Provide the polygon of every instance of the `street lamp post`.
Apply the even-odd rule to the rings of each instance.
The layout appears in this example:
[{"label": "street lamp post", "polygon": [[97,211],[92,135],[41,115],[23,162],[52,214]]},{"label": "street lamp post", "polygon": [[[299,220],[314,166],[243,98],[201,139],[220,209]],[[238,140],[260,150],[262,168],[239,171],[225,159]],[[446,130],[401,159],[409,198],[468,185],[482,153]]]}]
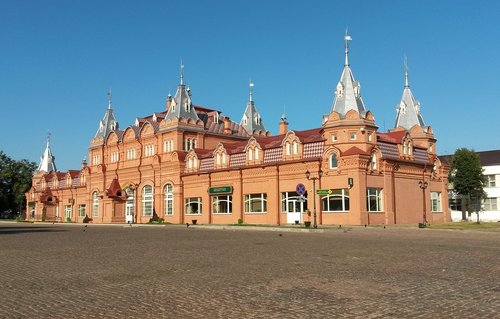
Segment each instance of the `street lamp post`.
[{"label": "street lamp post", "polygon": [[313,181],[313,208],[314,206],[313,213],[313,228],[317,228],[317,220],[316,215],[317,217],[316,208],[316,180],[320,180],[322,176],[323,172],[321,169],[319,169],[317,177],[311,177],[311,174],[308,169],[305,174],[307,179]]},{"label": "street lamp post", "polygon": [[419,187],[422,189],[423,193],[423,224],[426,225],[427,225],[426,208],[425,191],[428,185],[428,182],[424,180],[420,181],[419,182]]}]

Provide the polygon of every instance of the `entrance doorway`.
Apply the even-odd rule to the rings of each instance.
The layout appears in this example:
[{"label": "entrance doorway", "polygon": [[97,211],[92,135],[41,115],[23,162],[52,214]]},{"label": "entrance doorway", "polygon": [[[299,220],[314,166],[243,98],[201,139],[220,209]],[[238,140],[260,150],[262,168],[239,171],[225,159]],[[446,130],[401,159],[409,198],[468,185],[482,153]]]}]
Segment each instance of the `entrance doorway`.
[{"label": "entrance doorway", "polygon": [[302,218],[303,212],[307,210],[307,199],[306,195],[302,196],[295,192],[282,192],[282,212],[286,212],[287,216],[287,223],[293,224],[297,222],[301,223],[303,222]]},{"label": "entrance doorway", "polygon": [[124,191],[126,191],[127,197],[125,208],[126,216],[126,223],[133,223],[134,219],[135,211],[135,189],[129,188],[128,188]]}]

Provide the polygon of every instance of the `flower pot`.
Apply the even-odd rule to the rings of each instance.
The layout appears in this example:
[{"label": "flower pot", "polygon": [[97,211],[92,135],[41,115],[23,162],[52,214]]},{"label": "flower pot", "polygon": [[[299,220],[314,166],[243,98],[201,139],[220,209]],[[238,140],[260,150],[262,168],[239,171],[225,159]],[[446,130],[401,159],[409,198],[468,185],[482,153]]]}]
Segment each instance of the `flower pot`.
[{"label": "flower pot", "polygon": [[196,225],[197,224],[197,220],[195,219],[192,220],[192,225]]},{"label": "flower pot", "polygon": [[309,221],[305,221],[304,224],[306,228],[309,228],[311,224],[311,222]]},{"label": "flower pot", "polygon": [[295,220],[295,225],[298,225],[299,224],[299,220]]}]

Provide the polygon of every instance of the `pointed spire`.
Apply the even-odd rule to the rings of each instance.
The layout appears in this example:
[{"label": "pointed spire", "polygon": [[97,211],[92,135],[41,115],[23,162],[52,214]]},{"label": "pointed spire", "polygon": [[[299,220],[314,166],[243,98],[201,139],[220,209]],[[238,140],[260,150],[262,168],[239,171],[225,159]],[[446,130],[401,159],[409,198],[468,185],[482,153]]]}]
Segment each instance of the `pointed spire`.
[{"label": "pointed spire", "polygon": [[408,68],[407,57],[408,56],[404,55],[404,59],[405,73],[405,87],[409,87],[408,74]]},{"label": "pointed spire", "polygon": [[348,29],[346,28],[344,39],[345,41],[345,66],[349,66],[348,56],[349,48],[349,41],[353,40],[352,39],[352,38],[348,33]]},{"label": "pointed spire", "polygon": [[252,135],[254,131],[263,132],[267,131],[262,121],[260,113],[256,110],[255,104],[253,100],[253,89],[254,83],[250,79],[249,88],[249,94],[250,92],[249,100],[246,107],[245,111],[239,124],[244,127],[249,134]]},{"label": "pointed spire", "polygon": [[425,131],[429,128],[425,124],[422,116],[420,112],[420,104],[414,97],[409,85],[408,74],[408,67],[407,58],[405,55],[404,59],[405,73],[405,83],[403,92],[402,97],[400,102],[397,106],[397,114],[394,129],[399,127],[409,130],[416,125],[422,127]]},{"label": "pointed spire", "polygon": [[111,109],[112,107],[112,95],[111,88],[110,88],[107,94],[108,96],[108,109]]},{"label": "pointed spire", "polygon": [[254,85],[251,79],[250,78],[249,87],[249,101],[253,101],[253,87]]},{"label": "pointed spire", "polygon": [[108,96],[108,109],[107,109],[103,118],[99,123],[99,126],[94,138],[96,138],[100,137],[104,139],[108,134],[110,132],[119,128],[118,123],[114,115],[112,107],[112,93],[110,88],[107,94]]},{"label": "pointed spire", "polygon": [[52,171],[56,171],[55,158],[52,154],[50,147],[50,138],[51,134],[49,130],[47,136],[47,142],[46,147],[43,154],[40,159],[40,163],[35,173],[40,172],[44,172],[48,173]]},{"label": "pointed spire", "polygon": [[347,30],[344,37],[345,45],[345,64],[340,80],[337,85],[335,91],[335,97],[332,105],[331,112],[336,112],[342,117],[346,115],[347,112],[354,110],[360,114],[360,116],[364,117],[367,111],[362,100],[360,92],[360,83],[356,81],[351,70],[348,59],[349,43],[352,39]]},{"label": "pointed spire", "polygon": [[181,58],[180,73],[180,85],[183,85],[184,75],[184,66]]}]

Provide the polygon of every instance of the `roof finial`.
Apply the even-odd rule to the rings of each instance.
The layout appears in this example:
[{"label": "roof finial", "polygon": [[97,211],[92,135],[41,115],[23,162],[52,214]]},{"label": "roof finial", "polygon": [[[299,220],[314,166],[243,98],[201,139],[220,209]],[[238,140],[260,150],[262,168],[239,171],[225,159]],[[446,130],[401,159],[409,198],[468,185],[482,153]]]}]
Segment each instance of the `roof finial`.
[{"label": "roof finial", "polygon": [[50,130],[48,130],[47,135],[47,147],[49,147],[50,143],[50,139],[51,135]]},{"label": "roof finial", "polygon": [[352,37],[348,34],[348,30],[346,27],[345,37],[344,35],[345,45],[345,66],[349,66],[348,58],[349,46],[349,42],[347,42],[352,40]]},{"label": "roof finial", "polygon": [[184,66],[181,58],[180,73],[180,85],[183,85],[184,73]]},{"label": "roof finial", "polygon": [[111,109],[112,107],[112,93],[111,88],[110,88],[107,94],[108,96],[108,109]]},{"label": "roof finial", "polygon": [[253,87],[254,85],[251,79],[250,78],[249,87],[249,101],[253,101]]},{"label": "roof finial", "polygon": [[407,57],[405,53],[404,58],[405,74],[405,87],[409,87],[408,74],[408,68]]}]

